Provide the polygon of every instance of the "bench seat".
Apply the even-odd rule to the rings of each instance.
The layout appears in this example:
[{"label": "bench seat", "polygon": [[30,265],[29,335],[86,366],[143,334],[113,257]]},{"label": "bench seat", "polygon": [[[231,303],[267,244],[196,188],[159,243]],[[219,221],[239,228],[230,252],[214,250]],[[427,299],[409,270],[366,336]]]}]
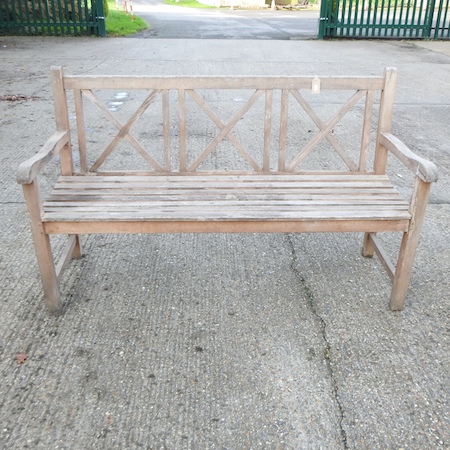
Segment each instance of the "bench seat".
[{"label": "bench seat", "polygon": [[[212,232],[233,231],[233,223],[239,223],[239,231],[321,231],[336,230],[336,222],[341,222],[341,231],[406,231],[411,218],[407,202],[403,200],[386,175],[349,174],[342,175],[318,174],[266,174],[262,175],[164,175],[151,177],[147,176],[72,176],[59,178],[49,198],[43,204],[43,222],[47,233],[67,233],[100,232],[197,232],[201,231]],[[117,222],[130,225],[118,227]],[[247,224],[244,230],[242,221]]]}]

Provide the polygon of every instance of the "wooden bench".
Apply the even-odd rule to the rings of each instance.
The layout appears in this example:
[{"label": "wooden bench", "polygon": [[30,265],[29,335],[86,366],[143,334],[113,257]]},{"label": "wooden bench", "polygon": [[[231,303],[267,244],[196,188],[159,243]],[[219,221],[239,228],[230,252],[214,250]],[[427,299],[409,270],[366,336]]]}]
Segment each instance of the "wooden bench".
[{"label": "wooden bench", "polygon": [[[396,69],[386,69],[382,77],[188,77],[114,76],[65,76],[61,67],[53,67],[52,79],[57,130],[40,151],[19,167],[17,181],[23,185],[46,303],[50,313],[57,314],[63,309],[58,284],[70,259],[81,257],[80,235],[98,233],[234,233],[364,232],[362,255],[371,256],[376,253],[393,282],[390,303],[391,310],[401,310],[404,304],[431,183],[437,180],[437,170],[434,164],[417,156],[391,133],[396,77]],[[394,163],[411,170],[412,194],[406,201],[391,180],[387,166],[388,153],[395,156]],[[388,259],[377,232],[403,232],[396,266]],[[58,158],[61,173],[46,201],[41,201],[37,181],[40,173],[47,183],[53,158]],[[49,236],[53,234],[68,235],[68,243],[58,263],[54,263]]]}]

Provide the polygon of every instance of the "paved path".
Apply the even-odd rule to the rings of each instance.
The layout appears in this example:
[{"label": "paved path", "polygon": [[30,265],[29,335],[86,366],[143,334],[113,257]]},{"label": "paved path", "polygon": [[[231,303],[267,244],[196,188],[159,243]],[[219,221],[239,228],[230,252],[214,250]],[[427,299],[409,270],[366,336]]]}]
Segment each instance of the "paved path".
[{"label": "paved path", "polygon": [[258,10],[254,11],[246,10],[214,9],[197,9],[165,5],[159,0],[138,0],[133,2],[133,11],[149,23],[149,29],[132,37],[139,38],[197,39],[246,39],[279,40],[313,39],[317,38],[319,11],[310,11]]},{"label": "paved path", "polygon": [[[450,134],[450,42],[420,44],[408,42],[218,40],[51,38],[0,38],[0,159],[3,172],[0,182],[0,450],[177,449],[444,450],[450,449],[450,332]],[[394,313],[387,309],[391,283],[376,259],[367,260],[359,255],[363,236],[352,234],[255,235],[112,235],[83,237],[85,257],[71,264],[61,282],[66,311],[57,319],[46,315],[22,192],[14,179],[18,164],[35,153],[54,130],[54,113],[51,98],[50,65],[63,64],[68,74],[140,74],[211,75],[380,74],[385,66],[398,66],[399,74],[393,131],[420,154],[438,163],[440,179],[433,188],[404,312]],[[42,176],[42,191],[48,189],[56,164]],[[404,172],[393,173],[400,189],[404,189]],[[399,241],[385,238],[390,252]],[[29,356],[21,365],[16,359],[20,352]],[[54,245],[61,250],[62,242],[57,238]]]}]

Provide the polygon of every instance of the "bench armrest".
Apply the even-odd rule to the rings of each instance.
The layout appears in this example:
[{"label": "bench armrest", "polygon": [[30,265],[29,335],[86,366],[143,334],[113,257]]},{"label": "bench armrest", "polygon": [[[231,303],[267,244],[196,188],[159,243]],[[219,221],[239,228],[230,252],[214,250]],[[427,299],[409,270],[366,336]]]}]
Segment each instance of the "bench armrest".
[{"label": "bench armrest", "polygon": [[54,156],[56,156],[60,151],[69,141],[69,132],[67,130],[55,132],[42,147],[41,150],[32,157],[20,165],[17,174],[17,182],[21,184],[28,184],[32,183],[38,174]]},{"label": "bench armrest", "polygon": [[425,159],[418,156],[414,153],[401,141],[390,133],[380,133],[380,144],[383,146],[394,155],[408,168],[412,171],[425,182],[435,182],[438,178],[438,171],[435,164]]}]

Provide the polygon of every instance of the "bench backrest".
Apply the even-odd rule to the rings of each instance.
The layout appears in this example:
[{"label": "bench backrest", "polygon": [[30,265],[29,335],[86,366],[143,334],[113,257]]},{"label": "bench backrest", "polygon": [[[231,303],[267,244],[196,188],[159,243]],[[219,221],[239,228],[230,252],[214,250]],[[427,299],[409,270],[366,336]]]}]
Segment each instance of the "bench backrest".
[{"label": "bench backrest", "polygon": [[224,171],[250,173],[323,171],[372,172],[382,173],[385,169],[385,156],[377,138],[381,131],[390,131],[396,79],[396,69],[386,69],[384,75],[375,77],[179,77],[121,76],[65,76],[61,67],[53,67],[52,72],[57,130],[71,129],[72,146],[79,152],[66,152],[61,156],[64,172],[115,174],[120,173],[158,174]]}]

